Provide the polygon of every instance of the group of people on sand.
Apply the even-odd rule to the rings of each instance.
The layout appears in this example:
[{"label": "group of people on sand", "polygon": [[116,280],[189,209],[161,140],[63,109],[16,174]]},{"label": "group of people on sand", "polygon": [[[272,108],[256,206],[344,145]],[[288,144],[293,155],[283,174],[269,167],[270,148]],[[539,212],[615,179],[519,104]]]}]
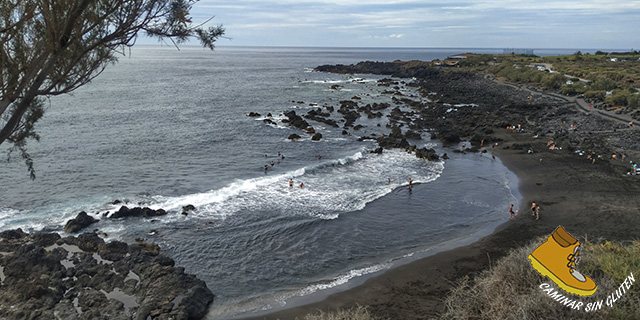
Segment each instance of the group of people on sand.
[{"label": "group of people on sand", "polygon": [[[536,221],[540,219],[540,211],[541,209],[539,204],[538,204],[534,201],[532,201],[531,210],[532,216],[534,216]],[[509,208],[510,218],[511,221],[515,218],[515,214],[518,213],[518,209],[514,211],[514,206],[512,203]]]}]

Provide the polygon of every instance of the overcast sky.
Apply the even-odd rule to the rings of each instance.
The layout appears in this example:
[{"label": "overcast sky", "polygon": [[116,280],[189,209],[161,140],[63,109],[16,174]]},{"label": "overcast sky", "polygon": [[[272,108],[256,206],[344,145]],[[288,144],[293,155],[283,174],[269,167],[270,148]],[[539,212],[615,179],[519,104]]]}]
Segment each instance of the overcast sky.
[{"label": "overcast sky", "polygon": [[230,40],[221,40],[220,45],[263,46],[326,46],[349,47],[400,47],[553,48],[631,49],[640,49],[640,0],[568,0],[560,1],[538,0],[533,1],[511,0],[448,1],[444,0],[376,0],[368,1],[346,0],[287,0],[265,1],[239,0],[202,0],[193,7],[192,14],[195,22],[200,22],[211,16],[216,16],[211,24],[223,24]]}]

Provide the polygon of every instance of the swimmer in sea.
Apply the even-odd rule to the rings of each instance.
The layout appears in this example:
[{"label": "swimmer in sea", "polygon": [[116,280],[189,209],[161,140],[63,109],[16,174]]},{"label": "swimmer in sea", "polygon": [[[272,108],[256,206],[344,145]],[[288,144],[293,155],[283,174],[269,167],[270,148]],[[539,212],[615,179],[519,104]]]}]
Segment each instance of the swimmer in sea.
[{"label": "swimmer in sea", "polygon": [[274,166],[274,164],[275,164],[272,160],[270,164],[272,165],[270,166]]},{"label": "swimmer in sea", "polygon": [[302,183],[300,183],[299,187],[302,189],[304,186],[304,184]]}]

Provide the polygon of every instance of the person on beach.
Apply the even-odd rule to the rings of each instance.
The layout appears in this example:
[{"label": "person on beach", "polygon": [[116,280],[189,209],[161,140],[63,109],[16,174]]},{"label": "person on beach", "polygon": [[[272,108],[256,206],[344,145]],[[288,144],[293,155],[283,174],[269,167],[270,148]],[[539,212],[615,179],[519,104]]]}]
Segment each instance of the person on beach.
[{"label": "person on beach", "polygon": [[532,213],[532,216],[535,216],[535,211],[536,205],[537,205],[535,201],[532,201],[531,209]]},{"label": "person on beach", "polygon": [[538,204],[535,208],[535,211],[536,221],[540,219],[539,218],[540,207]]},{"label": "person on beach", "polygon": [[515,212],[513,210],[513,204],[511,204],[509,208],[510,218],[510,220],[513,220],[515,216]]},{"label": "person on beach", "polygon": [[294,182],[291,178],[289,181],[289,186],[290,188],[293,187]]}]

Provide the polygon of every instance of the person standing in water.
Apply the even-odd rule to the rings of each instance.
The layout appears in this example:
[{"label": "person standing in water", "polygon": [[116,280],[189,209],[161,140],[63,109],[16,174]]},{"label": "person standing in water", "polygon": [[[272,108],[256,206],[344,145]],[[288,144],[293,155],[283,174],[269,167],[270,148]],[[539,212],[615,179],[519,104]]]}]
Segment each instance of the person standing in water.
[{"label": "person standing in water", "polygon": [[293,181],[291,178],[289,181],[289,186],[290,188],[293,187],[294,182]]},{"label": "person standing in water", "polygon": [[515,216],[515,212],[513,210],[513,204],[511,204],[509,208],[510,218],[510,220],[513,220]]},{"label": "person standing in water", "polygon": [[412,187],[412,183],[413,181],[410,177],[408,181],[409,183],[409,187],[411,188]]}]

